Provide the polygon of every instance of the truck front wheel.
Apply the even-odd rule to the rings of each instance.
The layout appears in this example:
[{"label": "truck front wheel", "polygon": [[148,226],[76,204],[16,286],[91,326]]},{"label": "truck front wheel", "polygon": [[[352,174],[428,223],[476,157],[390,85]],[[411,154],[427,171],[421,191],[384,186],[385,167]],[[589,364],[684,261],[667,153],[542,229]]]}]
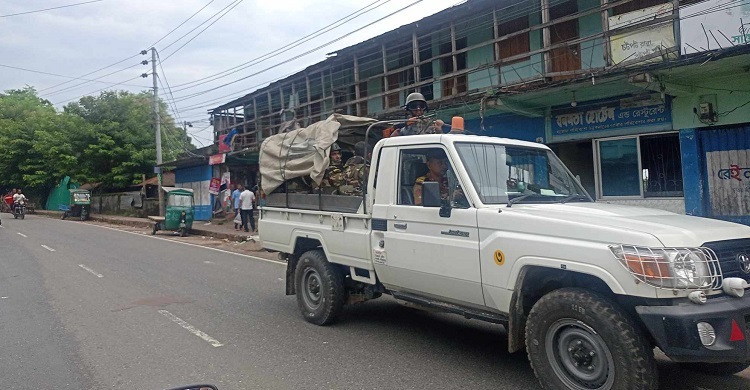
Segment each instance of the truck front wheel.
[{"label": "truck front wheel", "polygon": [[629,389],[654,390],[658,387],[658,374],[651,346],[629,316],[604,296],[580,288],[563,288],[545,295],[534,305],[528,317],[526,331],[526,345],[531,364],[543,388],[551,390],[573,389],[578,390],[606,389],[621,390]]},{"label": "truck front wheel", "polygon": [[319,325],[325,325],[335,322],[342,310],[346,299],[346,292],[344,288],[343,277],[333,265],[327,261],[323,252],[319,250],[311,250],[304,253],[299,259],[295,272],[295,278],[296,294],[298,305],[305,319],[309,322]]}]

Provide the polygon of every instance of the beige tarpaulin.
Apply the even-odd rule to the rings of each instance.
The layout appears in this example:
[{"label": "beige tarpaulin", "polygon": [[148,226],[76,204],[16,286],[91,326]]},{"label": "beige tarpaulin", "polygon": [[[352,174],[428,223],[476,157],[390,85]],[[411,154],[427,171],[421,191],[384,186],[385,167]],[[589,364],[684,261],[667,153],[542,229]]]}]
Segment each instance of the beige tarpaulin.
[{"label": "beige tarpaulin", "polygon": [[299,177],[308,177],[312,180],[319,185],[329,164],[329,148],[338,139],[339,131],[352,128],[361,128],[366,129],[369,124],[374,123],[376,119],[337,114],[333,114],[325,120],[314,123],[308,127],[272,136],[264,140],[261,146],[259,160],[262,190],[268,194],[272,192],[287,180]]}]

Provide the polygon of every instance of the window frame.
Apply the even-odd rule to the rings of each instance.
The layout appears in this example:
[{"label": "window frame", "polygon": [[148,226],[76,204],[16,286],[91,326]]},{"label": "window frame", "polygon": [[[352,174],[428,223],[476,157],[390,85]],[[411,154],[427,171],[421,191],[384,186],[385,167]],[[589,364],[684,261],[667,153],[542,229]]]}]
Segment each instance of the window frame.
[{"label": "window frame", "polygon": [[[664,131],[660,132],[631,135],[592,139],[592,144],[594,164],[594,173],[596,196],[596,200],[667,200],[684,199],[684,183],[683,186],[683,196],[655,196],[645,197],[646,191],[643,180],[643,166],[641,144],[641,138],[645,137],[661,135],[675,135],[679,138],[679,131]],[[600,143],[610,141],[622,140],[623,139],[636,139],[638,168],[638,175],[640,178],[640,183],[639,187],[640,195],[622,196],[607,196],[603,195],[603,185],[601,163]],[[682,166],[682,160],[679,165]]]},{"label": "window frame", "polygon": [[448,165],[448,169],[453,171],[459,186],[467,198],[469,206],[463,209],[469,209],[474,208],[474,202],[466,194],[466,187],[456,169],[456,165],[453,161],[450,151],[443,144],[425,144],[421,145],[415,145],[400,147],[398,149],[398,160],[396,180],[396,189],[393,201],[395,206],[404,207],[424,207],[416,204],[401,204],[400,194],[401,196],[401,178],[403,174],[403,167],[404,155],[409,153],[409,151],[421,150],[438,149],[444,153],[447,159]]}]

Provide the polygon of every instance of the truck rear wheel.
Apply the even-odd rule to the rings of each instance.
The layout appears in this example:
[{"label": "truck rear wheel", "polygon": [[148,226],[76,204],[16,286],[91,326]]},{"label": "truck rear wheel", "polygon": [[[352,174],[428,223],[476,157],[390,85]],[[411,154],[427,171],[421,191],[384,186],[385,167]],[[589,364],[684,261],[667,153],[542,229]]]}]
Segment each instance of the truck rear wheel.
[{"label": "truck rear wheel", "polygon": [[684,369],[703,373],[708,375],[719,376],[732,376],[745,370],[750,366],[750,362],[738,363],[733,363],[680,363],[680,366]]},{"label": "truck rear wheel", "polygon": [[606,389],[621,390],[629,389],[654,390],[658,388],[658,374],[651,346],[630,317],[612,302],[603,296],[583,289],[573,288],[564,288],[545,295],[534,305],[528,317],[526,331],[526,345],[531,365],[543,388],[551,390],[571,389],[580,390]]},{"label": "truck rear wheel", "polygon": [[325,325],[335,322],[342,311],[345,302],[346,292],[344,288],[343,277],[333,265],[327,261],[323,252],[319,250],[310,250],[300,256],[295,272],[295,280],[296,294],[298,305],[305,319],[309,322],[319,325]]}]

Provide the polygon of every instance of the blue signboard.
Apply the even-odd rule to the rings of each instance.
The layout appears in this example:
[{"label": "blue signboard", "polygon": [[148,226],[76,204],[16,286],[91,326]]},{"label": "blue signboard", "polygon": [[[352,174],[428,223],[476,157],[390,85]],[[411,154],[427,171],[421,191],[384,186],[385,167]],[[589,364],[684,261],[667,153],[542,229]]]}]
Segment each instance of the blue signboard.
[{"label": "blue signboard", "polygon": [[551,117],[551,134],[553,138],[559,139],[563,138],[570,139],[591,137],[596,133],[605,132],[609,135],[628,134],[628,133],[667,130],[671,129],[671,110],[668,103],[650,100],[645,105],[623,104],[625,100],[599,104],[587,104],[575,108],[553,109]]}]

